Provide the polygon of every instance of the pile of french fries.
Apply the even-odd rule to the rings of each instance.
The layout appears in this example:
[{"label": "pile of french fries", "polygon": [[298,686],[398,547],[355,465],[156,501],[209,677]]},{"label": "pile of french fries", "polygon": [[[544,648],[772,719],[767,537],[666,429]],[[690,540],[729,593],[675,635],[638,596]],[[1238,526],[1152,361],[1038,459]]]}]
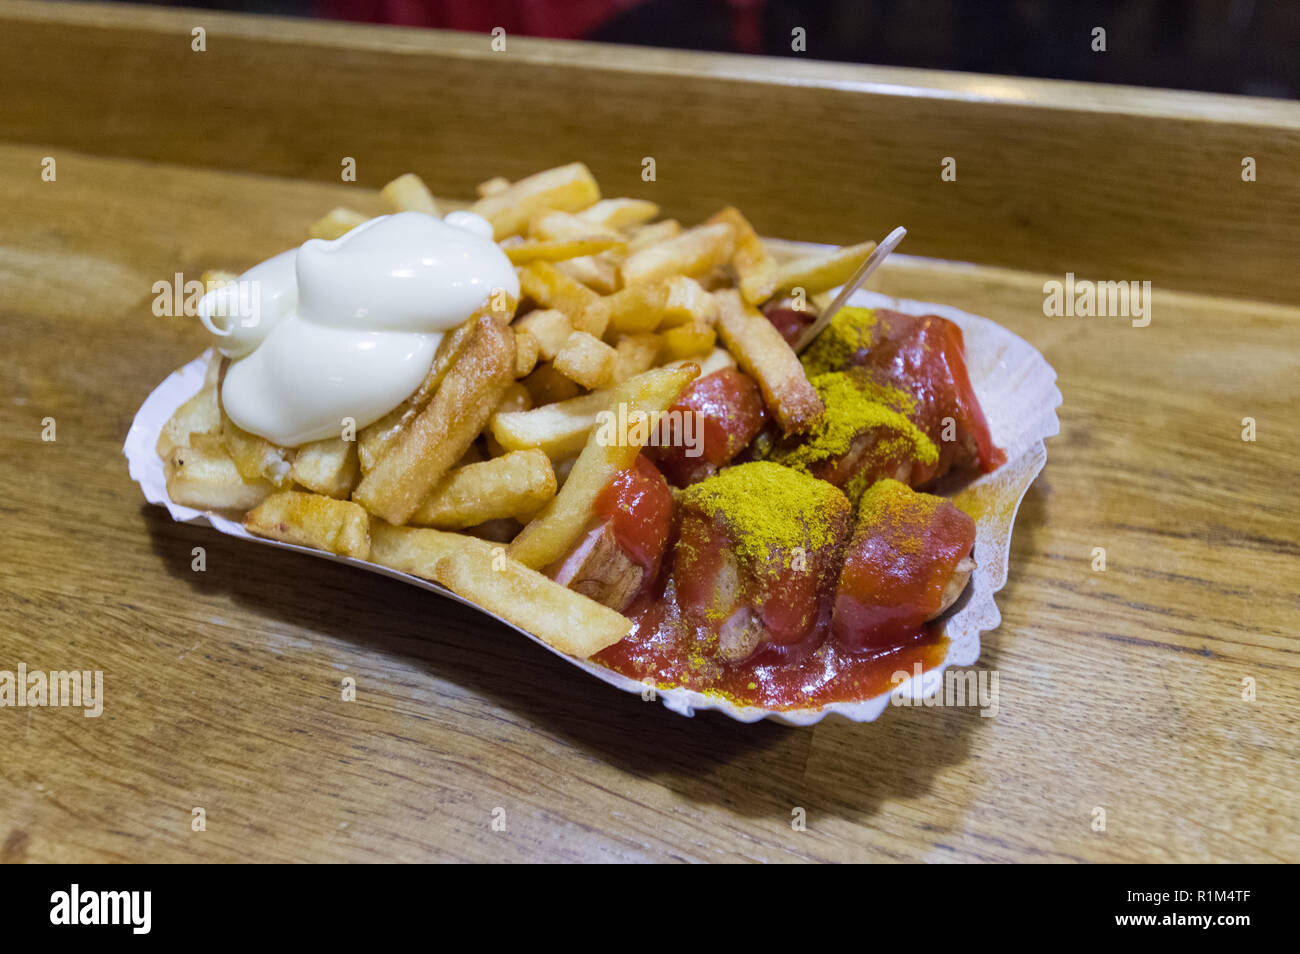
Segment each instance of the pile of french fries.
[{"label": "pile of french fries", "polygon": [[[632,198],[604,198],[586,165],[574,162],[512,183],[499,178],[482,183],[470,210],[486,218],[520,276],[521,302],[489,303],[441,340],[427,378],[399,407],[359,431],[289,449],[242,430],[224,412],[218,395],[228,360],[213,358],[202,390],[173,413],[156,443],[172,501],[199,509],[243,512],[243,525],[253,534],[383,565],[437,582],[571,655],[584,658],[624,638],[633,624],[624,615],[554,581],[543,572],[571,550],[592,522],[595,501],[616,474],[634,464],[647,428],[627,428],[619,440],[597,439],[601,411],[629,424],[665,411],[694,378],[736,364],[757,381],[770,412],[785,433],[797,433],[813,424],[824,409],[791,348],[758,309],[764,302],[794,293],[803,301],[845,282],[875,247],[871,242],[778,263],[739,210],[727,207],[694,228],[661,218],[656,203]],[[384,188],[381,196],[392,210],[440,214],[439,204],[419,177],[407,173]],[[367,219],[340,207],[311,226],[311,237],[334,239]],[[204,275],[209,287],[235,279],[229,272]]]}]

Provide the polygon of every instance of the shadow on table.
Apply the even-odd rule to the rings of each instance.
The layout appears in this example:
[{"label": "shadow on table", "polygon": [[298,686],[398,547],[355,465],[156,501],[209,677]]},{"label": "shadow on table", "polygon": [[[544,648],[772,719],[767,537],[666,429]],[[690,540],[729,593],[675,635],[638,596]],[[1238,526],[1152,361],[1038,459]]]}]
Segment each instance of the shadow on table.
[{"label": "shadow on table", "polygon": [[[855,724],[834,717],[810,731],[767,722],[745,725],[710,711],[689,719],[602,684],[470,608],[396,581],[304,555],[254,545],[199,526],[175,523],[158,507],[141,508],[155,551],[173,577],[197,596],[224,593],[252,613],[300,631],[402,659],[514,713],[517,717],[632,775],[651,779],[690,800],[719,803],[745,815],[789,818],[793,805],[865,823],[884,803],[926,795],[937,773],[967,761],[971,732],[991,729],[973,708],[888,710],[875,723]],[[1042,514],[1042,498],[1031,488],[1016,529],[1017,550],[1032,543],[1033,526]],[[1000,633],[985,636],[980,667],[996,668]],[[205,546],[207,570],[202,574],[190,571],[191,547]],[[436,624],[430,626],[430,607],[436,609]]]}]

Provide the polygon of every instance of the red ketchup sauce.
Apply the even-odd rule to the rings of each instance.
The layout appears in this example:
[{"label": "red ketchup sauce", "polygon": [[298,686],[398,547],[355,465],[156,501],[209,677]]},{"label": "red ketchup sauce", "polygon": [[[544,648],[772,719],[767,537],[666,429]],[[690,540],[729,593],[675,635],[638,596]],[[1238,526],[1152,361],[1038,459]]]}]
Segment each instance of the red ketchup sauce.
[{"label": "red ketchup sauce", "polygon": [[961,560],[970,553],[975,539],[975,522],[949,501],[908,494],[900,483],[885,481],[872,488],[863,499],[863,507],[871,507],[875,517],[860,524],[845,552],[833,614],[833,634],[836,641],[850,651],[886,648],[909,639],[941,607],[943,589]]},{"label": "red ketchup sauce", "polygon": [[653,577],[657,571],[670,535],[673,516],[673,503],[670,490],[662,474],[644,455],[639,455],[633,467],[619,473],[598,497],[594,507],[597,518],[611,521],[616,541],[629,558],[647,570],[648,577]]},{"label": "red ketchup sauce", "polygon": [[699,653],[692,630],[680,610],[670,573],[662,573],[659,584],[627,610],[636,627],[628,637],[592,657],[594,661],[626,676],[664,688],[681,687],[726,698],[737,704],[774,709],[818,708],[835,702],[866,700],[895,688],[894,673],[903,672],[910,677],[918,664],[922,671],[936,667],[945,658],[947,642],[938,626],[920,626],[908,642],[883,650],[850,651],[828,638],[794,665],[768,652],[739,664],[722,664]]},{"label": "red ketchup sauce", "polygon": [[[932,439],[941,452],[937,473],[941,475],[953,467],[987,474],[1005,462],[1005,453],[993,445],[988,426],[972,387],[965,362],[963,335],[958,325],[936,315],[915,316],[878,308],[869,340],[849,360],[850,365],[873,369],[878,383],[903,389],[917,401],[913,422]],[[955,419],[958,441],[943,441],[944,417]]]}]

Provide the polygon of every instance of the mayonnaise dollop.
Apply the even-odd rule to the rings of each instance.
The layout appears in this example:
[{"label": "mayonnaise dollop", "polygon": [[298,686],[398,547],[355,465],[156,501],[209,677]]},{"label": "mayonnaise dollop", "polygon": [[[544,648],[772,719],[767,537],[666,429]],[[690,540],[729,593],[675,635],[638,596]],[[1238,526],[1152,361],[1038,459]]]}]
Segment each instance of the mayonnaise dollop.
[{"label": "mayonnaise dollop", "polygon": [[499,289],[517,300],[520,286],[510,261],[493,240],[492,224],[469,212],[453,212],[441,220],[419,212],[404,212],[372,219],[333,241],[314,239],[251,268],[236,283],[210,291],[199,303],[199,316],[221,353],[232,359],[220,394],[227,414],[236,425],[280,445],[291,446],[341,435],[347,417],[360,429],[384,415],[414,392],[428,373],[441,334],[464,322]]}]

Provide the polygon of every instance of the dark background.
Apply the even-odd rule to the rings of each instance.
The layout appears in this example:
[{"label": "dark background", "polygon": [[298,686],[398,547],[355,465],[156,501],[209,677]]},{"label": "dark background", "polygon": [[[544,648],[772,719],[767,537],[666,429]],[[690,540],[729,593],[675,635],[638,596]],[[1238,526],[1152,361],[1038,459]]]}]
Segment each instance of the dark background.
[{"label": "dark background", "polygon": [[[511,34],[595,40],[697,50],[748,52],[843,61],[1295,98],[1300,98],[1300,0],[757,0],[270,0],[190,0],[170,5],[480,31],[502,26]],[[791,52],[791,30],[797,26],[806,29],[807,52]],[[1092,29],[1105,27],[1107,52],[1092,52]]]}]

